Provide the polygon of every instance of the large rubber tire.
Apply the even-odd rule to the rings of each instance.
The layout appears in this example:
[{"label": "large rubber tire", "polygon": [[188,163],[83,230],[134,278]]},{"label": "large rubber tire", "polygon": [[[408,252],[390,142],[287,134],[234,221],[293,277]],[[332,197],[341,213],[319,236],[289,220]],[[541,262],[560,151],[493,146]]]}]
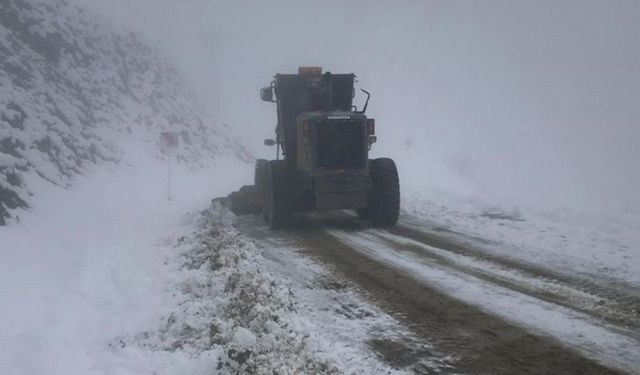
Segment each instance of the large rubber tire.
[{"label": "large rubber tire", "polygon": [[264,191],[263,216],[272,229],[282,229],[287,223],[291,214],[291,198],[289,193],[290,187],[287,170],[287,166],[285,160],[273,160],[268,162]]},{"label": "large rubber tire", "polygon": [[258,213],[262,213],[263,218],[266,223],[267,219],[266,212],[264,208],[264,192],[266,181],[267,175],[268,160],[264,159],[257,159],[255,163],[254,174],[254,183],[260,196],[259,199],[260,199],[261,207]]},{"label": "large rubber tire", "polygon": [[364,207],[366,208],[359,208],[355,210],[356,213],[360,219],[365,220],[370,218],[370,213],[368,207]]},{"label": "large rubber tire", "polygon": [[254,184],[260,188],[262,188],[264,185],[266,178],[266,173],[268,164],[268,160],[264,159],[257,159],[255,163],[255,165]]},{"label": "large rubber tire", "polygon": [[393,160],[388,158],[381,158],[370,160],[370,164],[369,169],[372,182],[372,188],[369,199],[369,205],[366,210],[369,217],[374,225],[383,226],[392,226],[396,224],[399,218],[400,202],[399,180],[396,166]]}]

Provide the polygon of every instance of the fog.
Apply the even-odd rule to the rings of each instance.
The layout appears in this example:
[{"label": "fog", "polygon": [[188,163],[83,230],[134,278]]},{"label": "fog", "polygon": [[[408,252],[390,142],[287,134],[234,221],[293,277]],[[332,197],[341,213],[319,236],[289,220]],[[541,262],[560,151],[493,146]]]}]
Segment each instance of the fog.
[{"label": "fog", "polygon": [[272,137],[276,113],[273,104],[259,102],[258,88],[268,85],[275,72],[295,72],[300,65],[318,65],[333,72],[354,72],[361,87],[373,92],[368,114],[376,118],[379,143],[374,146],[374,155],[395,157],[401,170],[401,183],[429,188],[443,179],[429,171],[450,170],[500,204],[516,205],[570,206],[596,210],[638,207],[640,184],[640,39],[640,3],[636,1],[382,1],[360,2],[324,1],[271,1],[75,0],[118,23],[143,33],[167,49],[210,111],[214,122],[231,124],[256,156],[272,156],[275,150],[262,146],[262,139]]}]

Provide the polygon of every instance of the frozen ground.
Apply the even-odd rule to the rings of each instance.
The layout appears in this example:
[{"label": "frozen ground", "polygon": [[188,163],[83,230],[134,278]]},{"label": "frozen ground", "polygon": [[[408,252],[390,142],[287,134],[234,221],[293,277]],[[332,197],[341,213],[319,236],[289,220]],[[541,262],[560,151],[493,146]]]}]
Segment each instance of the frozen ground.
[{"label": "frozen ground", "polygon": [[626,206],[605,208],[595,200],[591,206],[567,205],[562,207],[541,197],[531,202],[510,200],[484,188],[464,166],[432,160],[418,161],[403,158],[399,163],[405,224],[472,238],[480,239],[488,245],[480,248],[487,252],[552,269],[562,273],[582,275],[586,277],[621,282],[640,288],[640,203],[629,202]]},{"label": "frozen ground", "polygon": [[[426,301],[433,297],[439,306],[448,306],[450,296],[466,305],[447,308],[446,314],[477,314],[477,309],[497,318],[484,317],[498,336],[504,333],[501,319],[543,337],[536,350],[545,350],[547,335],[589,358],[632,372],[639,338],[616,319],[636,325],[638,311],[617,308],[611,300],[570,281],[544,278],[525,268],[509,268],[509,264],[429,246],[417,240],[381,231],[349,231],[349,226],[317,231],[346,243],[350,249],[336,250],[336,254],[358,253],[374,262],[367,280],[375,291],[379,282],[397,283],[394,278],[378,279],[381,266],[402,271],[416,291],[433,290],[437,293],[406,305],[378,300],[389,291],[371,296],[349,280],[358,270],[347,264],[347,275],[340,276],[307,254],[333,246],[329,240],[316,241],[314,247],[292,245],[290,233],[280,236],[267,230],[263,224],[250,224],[253,241],[231,224],[235,219],[210,200],[250,181],[251,165],[223,159],[209,170],[192,171],[174,167],[174,198],[167,202],[166,164],[138,154],[126,157],[139,162],[114,170],[103,170],[82,180],[71,191],[34,181],[34,209],[20,215],[20,222],[0,229],[0,318],[3,334],[0,338],[0,372],[9,374],[272,373],[340,373],[373,374],[456,371],[465,350],[442,351],[432,339],[457,343],[456,332],[465,331],[464,343],[477,339],[483,345],[495,345],[493,338],[479,339],[462,321],[441,321]],[[416,193],[403,196],[405,213],[400,225],[470,241],[476,250],[556,270],[562,273],[618,282],[613,290],[622,285],[638,286],[638,215],[629,211],[624,216],[572,215],[566,211],[550,216],[531,211],[507,212],[469,201],[440,199],[438,204]],[[483,366],[494,366],[504,359],[497,353]],[[583,366],[589,360],[570,359]]]},{"label": "frozen ground", "polygon": [[[257,216],[239,219],[241,231],[266,248],[265,253],[290,270],[289,275],[312,273],[290,258],[294,254],[301,253],[331,269],[332,279],[355,285],[358,293],[407,325],[417,338],[416,342],[427,346],[428,350],[416,350],[414,346],[402,353],[404,344],[393,328],[380,330],[383,334],[370,340],[370,344],[390,363],[401,363],[411,369],[443,370],[442,363],[453,366],[455,372],[510,374],[515,373],[564,373],[603,374],[636,373],[638,350],[638,297],[633,290],[620,290],[617,285],[603,284],[596,288],[571,274],[558,275],[499,256],[486,256],[477,246],[488,246],[490,241],[459,235],[440,229],[434,231],[427,225],[411,222],[418,230],[411,230],[405,217],[398,227],[385,229],[373,228],[348,211],[319,214],[299,215],[287,231],[271,233]],[[376,346],[377,340],[384,342],[386,347]],[[454,362],[441,360],[455,357]]]},{"label": "frozen ground", "polygon": [[[175,251],[165,240],[190,230],[189,226],[180,223],[184,214],[206,207],[212,191],[224,191],[237,182],[229,173],[223,181],[219,177],[220,170],[193,172],[174,170],[175,192],[173,202],[167,202],[166,165],[148,160],[116,171],[101,171],[82,181],[72,190],[65,190],[49,185],[39,185],[32,212],[20,214],[21,223],[0,228],[0,298],[2,302],[0,317],[3,333],[0,337],[0,373],[9,374],[142,373],[136,364],[123,362],[131,352],[114,353],[106,346],[115,336],[152,328],[172,308],[173,298],[167,289],[175,276],[165,263],[175,257]],[[137,358],[139,366],[154,359]],[[175,357],[176,366],[181,358]]]},{"label": "frozen ground", "polygon": [[[617,334],[617,329],[594,321],[592,317],[524,293],[499,285],[495,280],[521,276],[514,270],[510,270],[514,275],[506,275],[509,270],[500,270],[477,259],[455,256],[447,251],[427,246],[407,238],[376,231],[364,231],[354,234],[332,229],[329,233],[347,244],[352,248],[379,262],[404,271],[415,279],[469,304],[478,306],[483,310],[536,332],[552,336],[581,352],[588,358],[593,357],[631,372],[637,371],[634,364],[640,356],[640,343],[632,331],[628,330],[622,334]],[[495,279],[489,280],[485,277],[479,277],[471,272],[474,268],[483,272],[492,272],[500,275]],[[430,252],[447,259],[450,264],[422,255]],[[539,283],[543,280],[514,280],[514,285],[525,285],[529,283]],[[406,249],[411,247],[422,248],[415,254]],[[553,289],[548,286],[539,286],[540,289]],[[461,267],[451,266],[457,264]]]},{"label": "frozen ground", "polygon": [[[11,374],[268,373],[274,369],[284,373],[300,372],[378,374],[430,371],[444,373],[456,370],[456,351],[442,352],[429,342],[429,334],[418,337],[402,322],[405,311],[396,309],[401,319],[370,303],[359,289],[307,256],[284,237],[267,230],[265,226],[252,224],[253,241],[233,227],[234,218],[217,203],[209,208],[211,197],[224,195],[251,177],[233,172],[252,170],[247,164],[224,160],[210,170],[192,171],[174,167],[174,198],[167,202],[166,163],[131,154],[129,160],[143,160],[115,171],[103,170],[80,182],[72,191],[40,184],[33,211],[21,215],[21,223],[0,228],[0,297],[4,303],[0,315],[4,333],[0,340],[0,370]],[[555,337],[586,356],[630,371],[638,338],[593,320],[600,298],[556,281],[533,277],[524,271],[431,247],[409,238],[378,231],[345,232],[340,226],[326,232],[379,264],[398,269],[421,284],[532,331]],[[571,221],[540,231],[542,221],[527,219],[525,214],[475,210],[449,202],[448,208],[405,196],[406,213],[401,225],[468,239],[485,251],[570,272],[596,272],[595,264],[605,263],[612,271],[600,275],[635,284],[636,280],[619,259],[597,258],[597,247],[589,248],[589,258],[575,250],[590,237],[566,235],[565,247],[542,251],[533,233],[562,233]],[[608,241],[595,242],[601,246],[615,241],[633,241],[633,227],[626,232],[612,232]],[[637,259],[630,249],[626,254],[630,268]],[[577,308],[563,298],[576,299]],[[557,293],[559,305],[549,295]],[[399,347],[410,354],[394,352]]]},{"label": "frozen ground", "polygon": [[480,246],[483,250],[520,261],[539,265],[563,273],[629,284],[635,287],[640,287],[640,218],[640,213],[629,210],[623,210],[608,212],[598,212],[575,209],[530,209],[522,207],[515,209],[505,209],[498,206],[459,204],[443,204],[434,200],[415,198],[405,200],[404,207],[407,215],[406,220],[407,225],[426,227],[444,232],[480,238],[487,242],[486,246]]},{"label": "frozen ground", "polygon": [[244,163],[223,160],[213,169],[195,172],[174,168],[174,198],[167,202],[166,163],[148,160],[114,171],[101,171],[82,181],[70,191],[47,185],[39,185],[32,212],[20,214],[20,223],[0,228],[0,289],[2,333],[0,337],[0,372],[4,374],[135,374],[288,373],[403,373],[380,361],[367,345],[371,331],[392,331],[410,341],[410,334],[401,325],[345,288],[332,288],[331,276],[301,256],[288,257],[283,264],[278,246],[257,247],[231,227],[232,217],[216,203],[207,211],[212,196],[222,195],[245,182],[246,176],[234,172],[252,169]]}]

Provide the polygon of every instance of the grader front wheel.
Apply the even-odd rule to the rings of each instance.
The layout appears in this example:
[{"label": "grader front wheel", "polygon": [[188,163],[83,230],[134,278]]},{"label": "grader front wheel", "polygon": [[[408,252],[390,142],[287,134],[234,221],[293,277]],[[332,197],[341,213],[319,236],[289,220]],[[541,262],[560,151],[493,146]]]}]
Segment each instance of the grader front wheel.
[{"label": "grader front wheel", "polygon": [[370,176],[373,184],[366,213],[371,220],[373,224],[381,226],[392,226],[396,224],[399,218],[400,200],[399,180],[396,166],[393,160],[388,158],[378,158],[370,161]]}]

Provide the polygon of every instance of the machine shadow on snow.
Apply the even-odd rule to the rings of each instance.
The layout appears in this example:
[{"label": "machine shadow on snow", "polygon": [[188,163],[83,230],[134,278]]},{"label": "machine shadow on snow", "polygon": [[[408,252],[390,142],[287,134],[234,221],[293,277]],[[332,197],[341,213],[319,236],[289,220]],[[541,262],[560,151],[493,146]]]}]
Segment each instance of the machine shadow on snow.
[{"label": "machine shadow on snow", "polygon": [[356,213],[345,210],[333,210],[331,211],[305,212],[295,214],[294,218],[285,229],[289,232],[303,232],[307,230],[316,230],[320,227],[324,229],[335,229],[348,232],[357,232],[380,227],[369,220],[361,220]]},{"label": "machine shadow on snow", "polygon": [[[373,223],[369,220],[360,219],[356,213],[348,210],[330,210],[326,211],[304,212],[293,213],[286,227],[281,229],[283,233],[296,234],[302,234],[308,231],[313,231],[333,229],[349,232],[357,232],[364,231],[375,228],[381,228],[381,226]],[[260,225],[263,221],[259,213],[258,214],[242,215],[244,221]],[[227,199],[227,206],[230,204]]]}]

